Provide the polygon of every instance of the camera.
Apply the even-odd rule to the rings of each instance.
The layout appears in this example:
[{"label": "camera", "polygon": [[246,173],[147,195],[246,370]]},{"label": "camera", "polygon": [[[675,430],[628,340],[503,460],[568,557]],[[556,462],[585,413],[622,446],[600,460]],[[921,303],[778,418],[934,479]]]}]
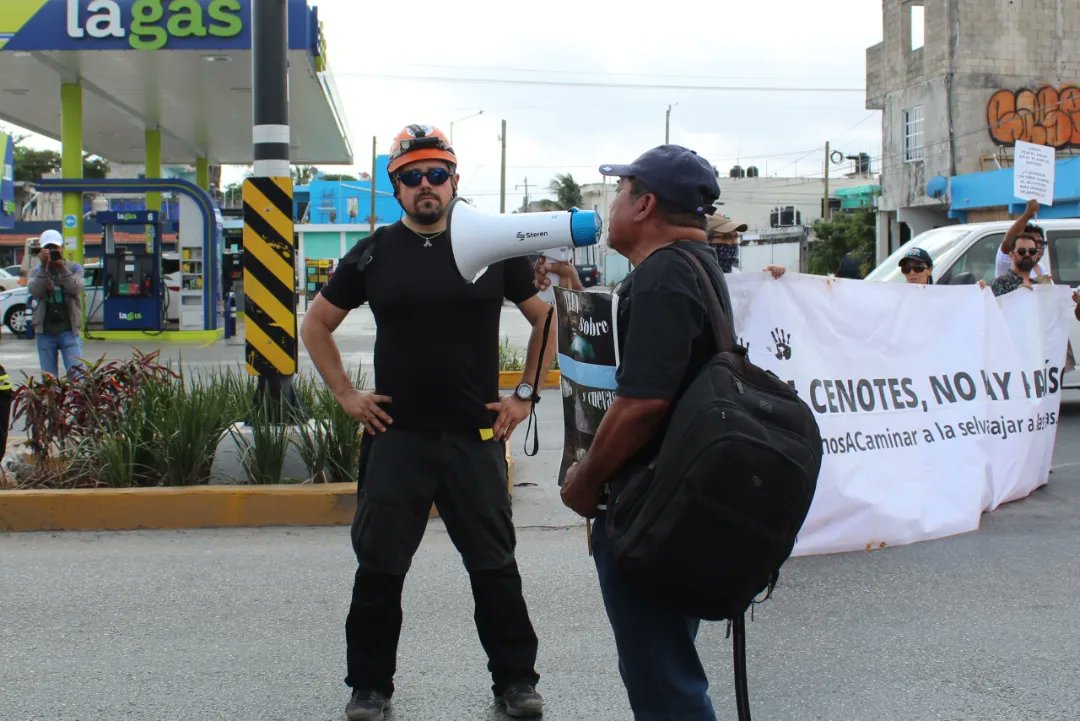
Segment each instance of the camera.
[{"label": "camera", "polygon": [[58,261],[62,259],[62,252],[56,249],[51,249],[49,255],[52,262]]}]

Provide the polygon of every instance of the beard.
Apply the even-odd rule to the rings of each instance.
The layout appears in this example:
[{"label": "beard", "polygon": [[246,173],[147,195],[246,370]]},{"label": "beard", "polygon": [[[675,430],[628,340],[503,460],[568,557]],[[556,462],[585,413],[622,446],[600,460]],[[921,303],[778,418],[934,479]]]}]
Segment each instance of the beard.
[{"label": "beard", "polygon": [[1034,267],[1035,261],[1033,258],[1027,256],[1022,258],[1017,261],[1017,267],[1021,270],[1025,272],[1030,272],[1033,267]]},{"label": "beard", "polygon": [[442,218],[444,211],[444,207],[441,200],[437,195],[431,194],[425,194],[416,198],[414,202],[414,207],[413,212],[409,214],[413,220],[422,225],[430,225],[435,223]]}]

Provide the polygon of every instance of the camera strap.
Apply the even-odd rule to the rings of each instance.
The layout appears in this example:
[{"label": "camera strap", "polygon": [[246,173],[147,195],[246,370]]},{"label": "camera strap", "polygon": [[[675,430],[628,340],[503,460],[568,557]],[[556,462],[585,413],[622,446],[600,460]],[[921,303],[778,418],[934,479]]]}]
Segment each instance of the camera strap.
[{"label": "camera strap", "polygon": [[[554,305],[550,305],[545,322],[539,354],[537,360],[537,368],[533,385],[533,397],[525,437],[524,451],[527,456],[532,457],[538,454],[538,423],[536,419],[535,407],[540,400],[539,392],[540,388],[541,376],[545,374],[546,369],[542,367],[547,343],[554,312]],[[533,435],[532,452],[529,451],[529,432]]]}]

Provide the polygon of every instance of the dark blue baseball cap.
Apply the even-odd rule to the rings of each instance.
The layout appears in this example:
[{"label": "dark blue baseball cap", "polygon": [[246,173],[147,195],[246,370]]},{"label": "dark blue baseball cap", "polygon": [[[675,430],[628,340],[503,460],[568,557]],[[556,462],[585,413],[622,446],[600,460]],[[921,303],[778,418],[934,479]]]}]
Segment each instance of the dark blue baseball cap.
[{"label": "dark blue baseball cap", "polygon": [[906,261],[913,261],[925,263],[929,267],[933,267],[933,262],[931,256],[925,249],[913,246],[902,256],[898,264],[901,265]]},{"label": "dark blue baseball cap", "polygon": [[715,211],[714,203],[721,196],[716,172],[710,163],[693,151],[679,145],[665,144],[647,151],[628,165],[601,165],[599,170],[602,175],[616,177],[635,177],[652,192],[679,208],[704,216],[712,215]]}]

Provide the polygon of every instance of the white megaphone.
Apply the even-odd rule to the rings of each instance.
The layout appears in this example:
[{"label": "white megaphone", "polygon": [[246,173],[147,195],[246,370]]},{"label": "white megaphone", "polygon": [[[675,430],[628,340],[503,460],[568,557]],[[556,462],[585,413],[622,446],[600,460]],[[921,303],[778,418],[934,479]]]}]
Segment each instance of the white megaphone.
[{"label": "white megaphone", "polygon": [[491,264],[511,258],[540,253],[557,260],[570,260],[573,248],[597,244],[603,225],[598,214],[592,211],[577,210],[491,215],[479,211],[462,198],[455,198],[448,208],[448,227],[450,231],[452,252],[458,271],[466,282],[475,282]]}]

